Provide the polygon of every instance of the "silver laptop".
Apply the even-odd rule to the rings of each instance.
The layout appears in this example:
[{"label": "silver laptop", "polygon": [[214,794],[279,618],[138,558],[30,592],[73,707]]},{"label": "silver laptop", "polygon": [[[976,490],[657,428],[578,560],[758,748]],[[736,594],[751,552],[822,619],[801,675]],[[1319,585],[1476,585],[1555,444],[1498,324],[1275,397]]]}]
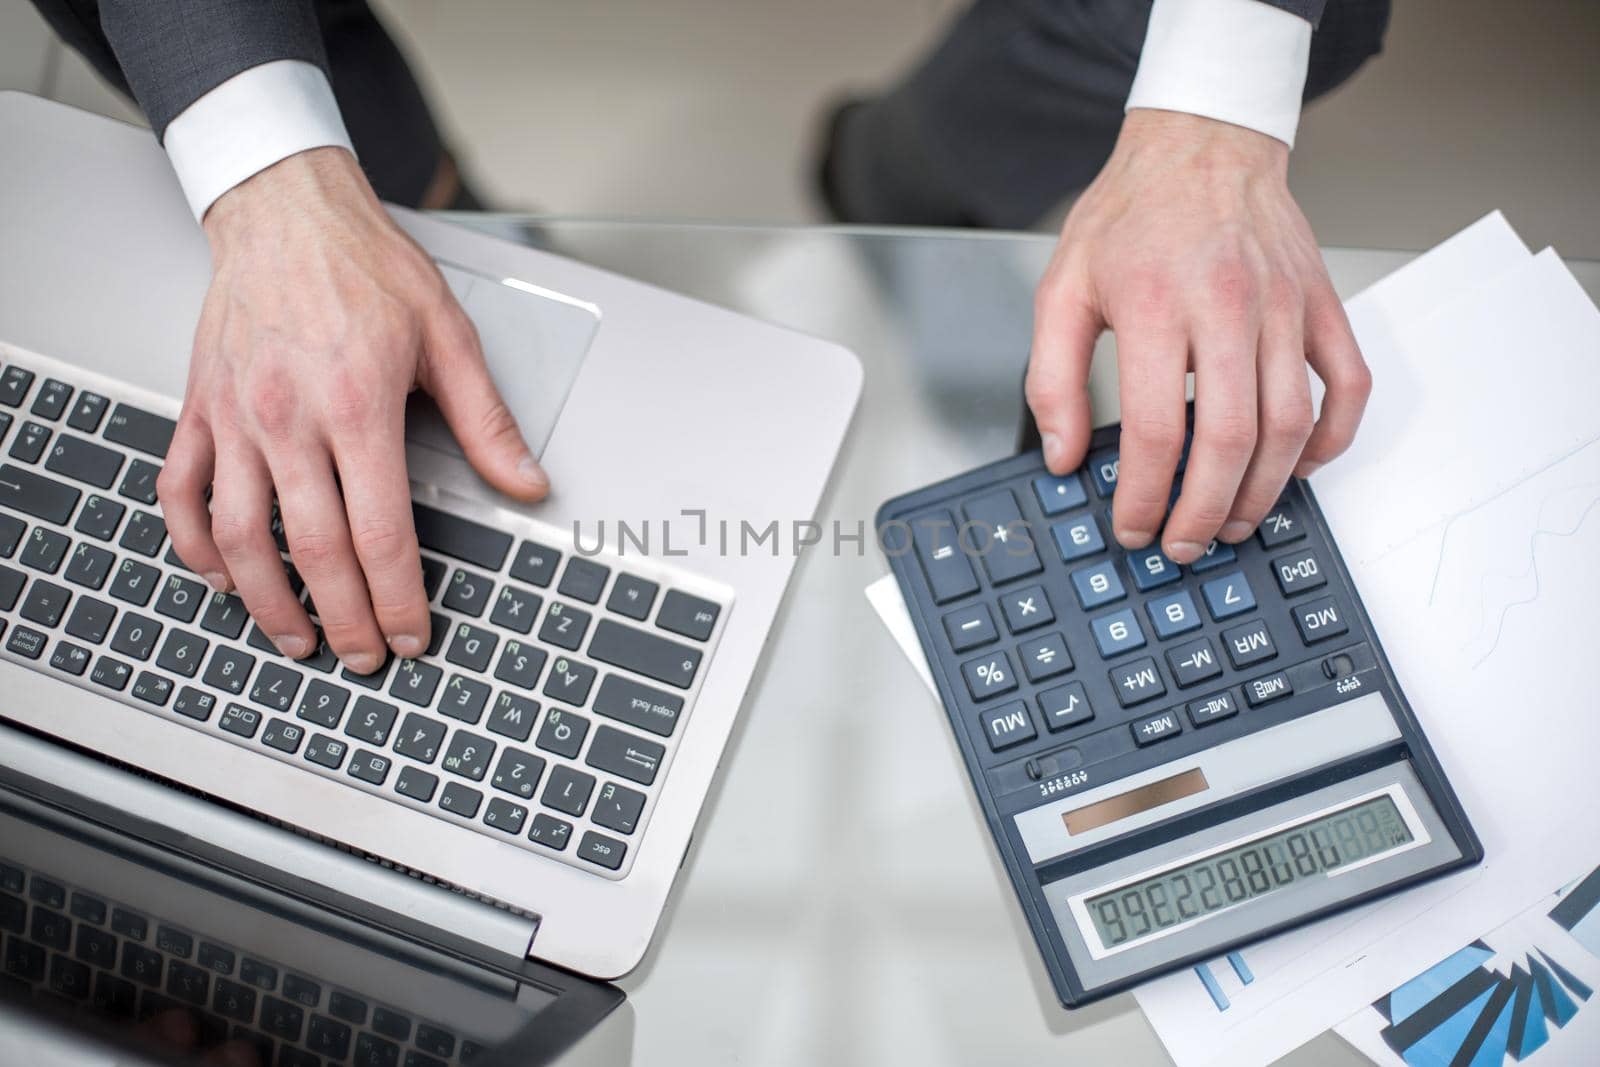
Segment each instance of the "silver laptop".
[{"label": "silver laptop", "polygon": [[[490,369],[553,481],[551,498],[531,508],[499,496],[475,476],[437,419],[420,405],[408,416],[408,457],[435,629],[429,655],[353,678],[326,651],[299,663],[277,656],[232,597],[211,594],[169,549],[153,488],[182,394],[191,335],[208,279],[209,253],[149,132],[16,93],[0,96],[0,575],[0,767],[91,800],[127,823],[240,854],[293,883],[359,900],[494,952],[610,980],[638,964],[653,935],[796,561],[786,533],[813,516],[862,386],[859,364],[847,350],[576,263],[395,208],[394,216],[436,259],[482,334]],[[776,524],[782,545],[740,536]]]}]

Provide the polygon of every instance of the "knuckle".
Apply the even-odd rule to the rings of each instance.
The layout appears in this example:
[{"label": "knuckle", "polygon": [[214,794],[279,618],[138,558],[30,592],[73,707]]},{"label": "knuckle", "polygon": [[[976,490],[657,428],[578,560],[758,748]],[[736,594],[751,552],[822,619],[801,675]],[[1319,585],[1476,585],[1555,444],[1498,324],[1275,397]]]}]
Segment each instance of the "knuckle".
[{"label": "knuckle", "polygon": [[1210,291],[1209,298],[1213,305],[1230,318],[1242,317],[1253,309],[1257,301],[1258,285],[1256,276],[1241,256],[1230,254],[1221,258],[1210,268],[1208,280]]},{"label": "knuckle", "polygon": [[1200,433],[1208,449],[1232,457],[1250,454],[1256,442],[1256,428],[1255,421],[1251,414],[1241,411],[1226,411],[1206,420]]},{"label": "knuckle", "polygon": [[274,442],[287,440],[292,434],[298,418],[299,403],[294,388],[284,380],[263,382],[253,389],[251,398],[248,402],[250,415],[265,436]]},{"label": "knuckle", "polygon": [[1280,444],[1303,445],[1313,430],[1313,417],[1312,406],[1308,395],[1300,395],[1290,399],[1281,400],[1265,408],[1262,414],[1262,435],[1267,439]]},{"label": "knuckle", "polygon": [[304,572],[324,572],[337,563],[341,555],[340,547],[334,537],[323,531],[293,531],[288,538],[290,554],[296,565]]},{"label": "knuckle", "polygon": [[514,416],[502,400],[497,399],[480,414],[479,425],[480,432],[487,440],[500,441],[512,438],[520,438],[520,432]]},{"label": "knuckle", "polygon": [[391,567],[399,563],[410,553],[415,553],[413,532],[396,523],[385,520],[370,519],[359,524],[354,533],[354,544],[361,559],[370,566],[381,569]]},{"label": "knuckle", "polygon": [[255,543],[258,532],[264,524],[255,522],[245,513],[233,511],[219,511],[212,514],[211,525],[212,538],[218,549],[224,556],[234,556],[248,551]]},{"label": "knuckle", "polygon": [[376,392],[372,387],[370,377],[345,367],[334,375],[327,386],[326,405],[328,415],[334,428],[361,428],[370,424],[377,411]]},{"label": "knuckle", "polygon": [[1184,422],[1174,417],[1141,412],[1124,422],[1123,429],[1124,436],[1131,436],[1136,447],[1163,459],[1175,457],[1181,448],[1185,430]]}]

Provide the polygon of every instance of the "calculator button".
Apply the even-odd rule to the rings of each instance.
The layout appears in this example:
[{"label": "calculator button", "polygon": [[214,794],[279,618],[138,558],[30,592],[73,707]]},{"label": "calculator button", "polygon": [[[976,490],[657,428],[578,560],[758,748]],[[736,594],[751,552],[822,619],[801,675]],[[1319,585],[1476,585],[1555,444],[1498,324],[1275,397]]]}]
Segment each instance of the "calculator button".
[{"label": "calculator button", "polygon": [[1055,621],[1055,616],[1044,590],[1041,586],[1034,585],[1017,590],[1001,598],[1001,605],[1009,630],[1015,635]]},{"label": "calculator button", "polygon": [[1253,708],[1293,694],[1293,687],[1286,673],[1280,671],[1273,674],[1247,682],[1243,687],[1247,703]]},{"label": "calculator button", "polygon": [[1102,498],[1111,497],[1117,485],[1119,470],[1119,453],[1115,450],[1106,450],[1090,456],[1087,464],[1097,493]]},{"label": "calculator button", "polygon": [[961,669],[970,694],[974,700],[984,700],[1013,690],[1018,686],[1008,656],[1003,651],[990,656],[979,657],[963,663]]},{"label": "calculator button", "polygon": [[1208,581],[1202,585],[1202,593],[1213,618],[1219,621],[1250,611],[1257,605],[1254,594],[1241,571],[1234,571],[1221,577]]},{"label": "calculator button", "polygon": [[1069,522],[1057,523],[1050,528],[1061,559],[1065,562],[1070,562],[1102,551],[1105,547],[1105,541],[1094,516],[1088,515]]},{"label": "calculator button", "polygon": [[1097,607],[1123,599],[1126,595],[1126,591],[1113,563],[1108,559],[1094,565],[1074,571],[1070,576],[1080,603],[1085,610],[1091,610]]},{"label": "calculator button", "polygon": [[1131,723],[1130,727],[1135,740],[1139,746],[1149,745],[1182,733],[1182,723],[1174,711],[1171,710]]},{"label": "calculator button", "polygon": [[1273,658],[1278,653],[1275,644],[1263,620],[1257,619],[1224,631],[1222,636],[1230,660],[1235,668],[1243,668]]},{"label": "calculator button", "polygon": [[1119,701],[1124,707],[1130,707],[1165,694],[1167,690],[1154,658],[1145,657],[1122,665],[1109,672],[1112,684],[1116,690]]},{"label": "calculator button", "polygon": [[1045,516],[1054,516],[1087,503],[1087,497],[1080,478],[1075,472],[1061,477],[1047,475],[1036,477],[1033,481],[1033,489]]},{"label": "calculator button", "polygon": [[1286,501],[1282,501],[1263,520],[1258,529],[1258,537],[1263,546],[1270,549],[1299,539],[1306,535],[1303,525],[1293,505]]},{"label": "calculator button", "polygon": [[933,513],[911,522],[913,541],[920,562],[936,603],[942,604],[977,591],[979,585],[968,558],[960,546],[955,522],[948,511]]},{"label": "calculator button", "polygon": [[1016,701],[981,713],[980,720],[991,751],[999,751],[1019,743],[1034,739],[1038,734],[1025,704]]},{"label": "calculator button", "polygon": [[1233,546],[1213,539],[1199,558],[1188,565],[1192,573],[1203,573],[1234,562],[1238,556]]},{"label": "calculator button", "polygon": [[1215,677],[1223,672],[1221,663],[1209,638],[1201,637],[1166,650],[1166,657],[1179,687],[1186,688]]},{"label": "calculator button", "polygon": [[1008,489],[1001,489],[967,502],[962,509],[970,523],[987,528],[985,534],[969,533],[970,543],[981,552],[984,568],[993,583],[998,584],[1036,573],[1043,568],[1032,543],[1031,531],[1023,519],[1014,494]]},{"label": "calculator button", "polygon": [[1274,574],[1284,596],[1290,596],[1326,585],[1326,575],[1318,553],[1308,548],[1274,560],[1272,564]]},{"label": "calculator button", "polygon": [[1121,653],[1141,647],[1146,643],[1146,639],[1132,610],[1125,609],[1091,621],[1091,628],[1102,658],[1110,658]]},{"label": "calculator button", "polygon": [[1144,550],[1126,553],[1126,562],[1135,585],[1140,591],[1148,591],[1179,580],[1181,576],[1179,565],[1166,557],[1159,547],[1152,547]]},{"label": "calculator button", "polygon": [[1231,691],[1225,691],[1208,697],[1190,702],[1187,706],[1189,718],[1197,728],[1235,715],[1239,709]]},{"label": "calculator button", "polygon": [[1018,645],[1017,651],[1029,682],[1037,683],[1072,670],[1074,665],[1062,635],[1057,631]]},{"label": "calculator button", "polygon": [[964,652],[996,640],[998,636],[989,608],[982,604],[975,604],[944,615],[943,621],[953,652]]},{"label": "calculator button", "polygon": [[1325,597],[1295,607],[1293,614],[1305,644],[1310,644],[1346,633],[1349,629],[1343,613],[1333,597]]},{"label": "calculator button", "polygon": [[1092,720],[1093,712],[1084,686],[1078,682],[1070,682],[1041,692],[1038,696],[1038,703],[1048,730],[1055,732]]},{"label": "calculator button", "polygon": [[1200,627],[1202,623],[1194,602],[1188,591],[1180,590],[1173,593],[1148,601],[1145,606],[1158,638],[1164,640]]}]

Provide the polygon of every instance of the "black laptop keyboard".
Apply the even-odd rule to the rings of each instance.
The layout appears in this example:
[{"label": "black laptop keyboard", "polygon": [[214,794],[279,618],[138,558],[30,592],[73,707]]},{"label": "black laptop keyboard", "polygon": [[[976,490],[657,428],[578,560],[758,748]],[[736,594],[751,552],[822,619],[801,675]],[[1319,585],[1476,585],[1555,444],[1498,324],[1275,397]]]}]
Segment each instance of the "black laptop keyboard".
[{"label": "black laptop keyboard", "polygon": [[314,1067],[345,1063],[360,1067],[433,1067],[470,1063],[482,1051],[479,1044],[447,1027],[369,999],[173,923],[69,887],[61,881],[0,859],[0,930],[5,934],[0,956],[0,982],[14,999],[38,1001],[69,1016],[86,1011],[111,1023],[143,1023],[174,1012],[188,1017],[195,1026],[195,1049],[204,1051],[234,1041],[254,1048],[261,1067]]},{"label": "black laptop keyboard", "polygon": [[[169,418],[83,387],[62,364],[13,361],[0,368],[0,626],[6,658],[310,771],[593,872],[617,877],[630,865],[712,651],[724,607],[624,561],[563,551],[554,530],[536,542],[418,502],[413,507],[433,625],[428,653],[417,660],[389,660],[374,674],[359,676],[341,668],[325,641],[304,661],[282,657],[232,594],[214,593],[171,551],[155,485],[175,425]],[[315,620],[315,607],[290,561],[280,523],[273,526],[289,580]],[[139,753],[113,754],[138,765]]]}]

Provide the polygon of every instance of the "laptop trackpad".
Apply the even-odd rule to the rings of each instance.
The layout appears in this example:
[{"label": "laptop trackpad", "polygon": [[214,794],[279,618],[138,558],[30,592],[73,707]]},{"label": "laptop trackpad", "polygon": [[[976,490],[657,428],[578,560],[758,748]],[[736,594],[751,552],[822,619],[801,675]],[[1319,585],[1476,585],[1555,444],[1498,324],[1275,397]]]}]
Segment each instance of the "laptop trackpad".
[{"label": "laptop trackpad", "polygon": [[[498,279],[454,264],[437,261],[451,289],[476,325],[490,372],[535,455],[541,455],[600,323],[599,307],[516,279]],[[411,442],[460,456],[461,451],[432,404],[414,400],[407,413],[407,437]]]}]

